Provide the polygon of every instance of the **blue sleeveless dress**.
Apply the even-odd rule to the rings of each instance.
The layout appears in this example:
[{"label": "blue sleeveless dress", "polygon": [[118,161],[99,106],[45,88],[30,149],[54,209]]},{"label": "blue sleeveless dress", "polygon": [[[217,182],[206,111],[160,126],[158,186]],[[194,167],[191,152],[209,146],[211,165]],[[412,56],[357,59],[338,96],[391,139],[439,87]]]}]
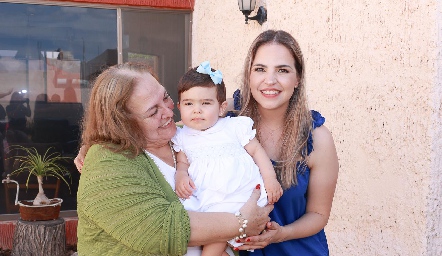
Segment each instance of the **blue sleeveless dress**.
[{"label": "blue sleeveless dress", "polygon": [[[305,214],[307,201],[307,190],[309,182],[310,170],[307,166],[303,171],[297,173],[297,180],[298,184],[284,191],[278,202],[274,204],[274,209],[270,214],[271,220],[276,222],[282,226],[291,224]],[[321,231],[314,235],[305,238],[290,240],[284,242],[271,244],[262,249],[255,249],[254,252],[240,251],[240,256],[289,256],[293,255],[308,256],[320,256],[329,255],[328,245],[324,229],[321,230]],[[313,110],[311,112],[313,121],[312,122],[313,129],[314,129],[323,125],[326,119],[318,112]],[[307,144],[307,154],[310,154],[313,150],[313,140],[312,135],[310,133]],[[240,109],[236,99],[235,98],[235,109]]]}]

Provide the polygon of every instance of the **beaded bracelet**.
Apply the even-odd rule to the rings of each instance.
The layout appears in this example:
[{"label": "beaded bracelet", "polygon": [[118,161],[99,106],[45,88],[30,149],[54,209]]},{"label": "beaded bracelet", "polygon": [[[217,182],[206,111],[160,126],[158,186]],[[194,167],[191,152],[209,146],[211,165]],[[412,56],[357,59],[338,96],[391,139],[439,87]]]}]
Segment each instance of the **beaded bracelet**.
[{"label": "beaded bracelet", "polygon": [[235,218],[236,216],[238,220],[240,225],[239,232],[240,233],[239,236],[235,237],[235,240],[242,239],[242,238],[246,238],[247,235],[246,234],[245,228],[247,227],[248,220],[244,218],[240,212],[239,211],[235,213]]}]

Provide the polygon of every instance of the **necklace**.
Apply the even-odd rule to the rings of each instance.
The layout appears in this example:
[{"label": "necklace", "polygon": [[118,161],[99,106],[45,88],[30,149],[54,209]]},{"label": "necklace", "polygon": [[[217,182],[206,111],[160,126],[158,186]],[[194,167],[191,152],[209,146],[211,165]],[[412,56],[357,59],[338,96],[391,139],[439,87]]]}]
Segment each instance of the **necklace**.
[{"label": "necklace", "polygon": [[273,135],[275,132],[280,130],[281,128],[282,130],[283,125],[281,125],[274,129],[271,128],[264,123],[262,123],[265,128],[265,129],[269,131],[269,133]]},{"label": "necklace", "polygon": [[261,122],[261,129],[259,130],[260,140],[261,138],[261,143],[263,143],[269,140],[273,142],[273,144],[277,141],[279,141],[281,136],[281,132],[280,132],[283,127],[283,125],[278,126],[277,128],[273,129],[266,125],[265,123]]},{"label": "necklace", "polygon": [[145,149],[143,149],[144,153],[148,156],[153,160],[155,164],[166,179],[167,181],[169,177],[168,173],[169,175],[173,168],[173,176],[176,170],[177,166],[177,162],[175,154],[171,143],[169,141],[169,148],[170,148],[174,164],[174,166],[172,167],[159,157],[153,154]]},{"label": "necklace", "polygon": [[272,134],[275,133],[277,131],[281,130],[282,126],[283,126],[282,124],[277,127],[274,129],[271,128],[263,122],[261,120],[261,124],[265,127],[265,129],[269,131],[271,135]]},{"label": "necklace", "polygon": [[257,132],[258,139],[260,143],[265,150],[267,154],[271,159],[276,160],[280,158],[281,148],[281,142],[283,127],[283,125],[281,125],[275,129],[272,129],[263,123],[260,123],[260,128]]},{"label": "necklace", "polygon": [[168,143],[170,148],[173,159],[174,164],[174,168],[176,171],[177,167],[177,162],[174,150],[173,149],[172,143],[169,141],[169,143]]},{"label": "necklace", "polygon": [[[177,162],[176,157],[174,152],[173,147],[171,142],[168,143],[172,156],[174,165],[174,169],[176,170],[177,166]],[[145,149],[142,150],[146,153],[145,154],[154,156],[160,160],[165,164],[167,164],[166,162],[159,157],[154,154],[150,152]]]}]

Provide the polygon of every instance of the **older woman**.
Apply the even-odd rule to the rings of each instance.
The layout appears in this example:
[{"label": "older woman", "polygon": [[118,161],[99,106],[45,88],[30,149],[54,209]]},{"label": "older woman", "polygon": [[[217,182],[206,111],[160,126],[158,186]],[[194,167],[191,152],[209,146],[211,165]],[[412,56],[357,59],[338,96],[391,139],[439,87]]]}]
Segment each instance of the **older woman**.
[{"label": "older woman", "polygon": [[238,235],[240,226],[247,218],[248,222],[246,229],[247,235],[257,235],[262,231],[269,220],[268,215],[273,206],[259,207],[255,205],[260,193],[256,188],[250,199],[240,210],[240,214],[186,212],[168,181],[172,181],[176,164],[175,155],[170,144],[170,140],[176,131],[172,110],[174,105],[166,91],[142,64],[127,63],[109,68],[97,78],[91,93],[88,107],[83,125],[82,142],[87,155],[84,160],[77,197],[78,201],[77,213],[79,218],[78,229],[78,255],[185,255],[188,246],[202,245],[217,242],[224,242]]}]

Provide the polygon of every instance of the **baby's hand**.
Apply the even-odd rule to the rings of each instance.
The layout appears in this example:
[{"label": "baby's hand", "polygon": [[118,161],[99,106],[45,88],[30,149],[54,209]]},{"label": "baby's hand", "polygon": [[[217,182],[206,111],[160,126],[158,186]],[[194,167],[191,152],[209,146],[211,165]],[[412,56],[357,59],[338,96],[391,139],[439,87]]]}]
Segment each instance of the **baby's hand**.
[{"label": "baby's hand", "polygon": [[269,204],[273,204],[277,202],[282,195],[283,191],[281,186],[279,182],[278,182],[276,178],[272,179],[269,179],[264,181],[265,188],[267,193],[268,201]]},{"label": "baby's hand", "polygon": [[176,182],[175,187],[175,191],[179,198],[185,199],[189,199],[192,194],[194,189],[196,189],[196,187],[194,183],[187,173],[188,172],[182,171],[177,171],[175,174],[175,178]]}]

